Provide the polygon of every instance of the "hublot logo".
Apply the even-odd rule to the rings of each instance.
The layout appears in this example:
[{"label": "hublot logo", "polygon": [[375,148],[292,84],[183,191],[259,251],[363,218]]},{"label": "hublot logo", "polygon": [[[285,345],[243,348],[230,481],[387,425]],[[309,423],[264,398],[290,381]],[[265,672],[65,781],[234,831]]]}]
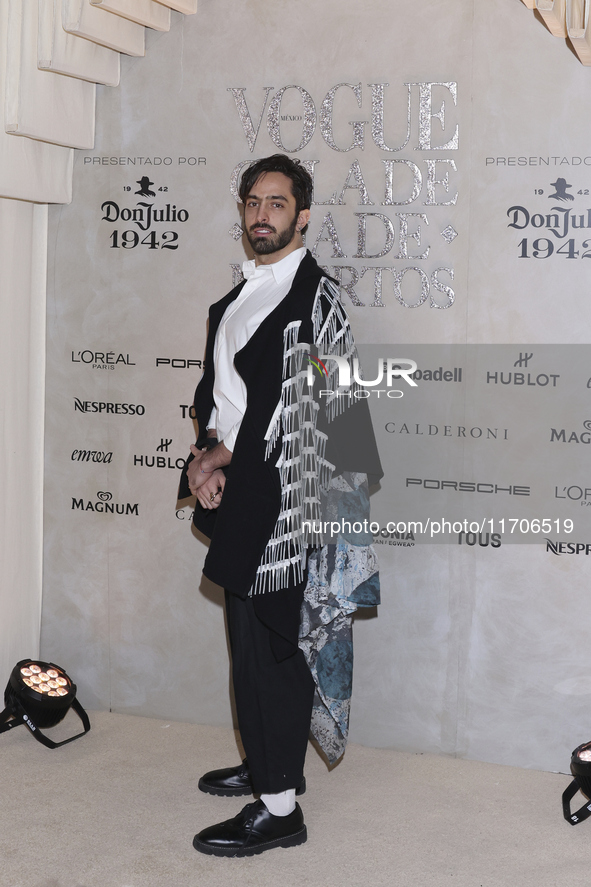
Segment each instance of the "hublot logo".
[{"label": "hublot logo", "polygon": [[[557,388],[557,381],[560,377],[560,374],[545,373],[535,373],[492,371],[487,371],[486,379],[486,383],[495,385],[499,384],[507,386],[512,385],[516,386],[535,387],[548,387]],[[519,352],[519,358],[514,362],[513,367],[527,368],[530,360],[534,357],[534,352]]]},{"label": "hublot logo", "polygon": [[[134,455],[133,460],[133,465],[148,468],[167,468],[177,470],[183,469],[186,461],[186,457],[180,457],[175,460],[170,458],[170,456],[162,456]],[[156,452],[168,453],[169,448],[174,440],[162,437],[159,444],[156,448]]]}]

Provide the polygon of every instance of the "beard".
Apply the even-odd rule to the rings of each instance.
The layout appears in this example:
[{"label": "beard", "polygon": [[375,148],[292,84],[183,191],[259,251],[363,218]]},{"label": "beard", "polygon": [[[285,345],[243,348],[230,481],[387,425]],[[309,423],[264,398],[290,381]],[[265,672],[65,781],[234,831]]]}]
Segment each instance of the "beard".
[{"label": "beard", "polygon": [[264,237],[255,237],[252,232],[257,228],[262,226],[256,224],[251,226],[250,230],[246,230],[246,235],[249,243],[256,255],[267,255],[281,250],[290,244],[294,237],[296,229],[298,215],[296,214],[291,225],[279,232],[270,225],[264,225],[273,233]]}]

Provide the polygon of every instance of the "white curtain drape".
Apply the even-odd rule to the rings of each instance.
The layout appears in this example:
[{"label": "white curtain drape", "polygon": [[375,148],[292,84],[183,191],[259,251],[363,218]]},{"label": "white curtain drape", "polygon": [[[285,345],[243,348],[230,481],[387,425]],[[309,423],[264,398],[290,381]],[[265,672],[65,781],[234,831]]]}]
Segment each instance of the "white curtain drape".
[{"label": "white curtain drape", "polygon": [[38,656],[41,608],[43,531],[42,517],[47,239],[47,203],[69,203],[72,198],[73,147],[93,147],[95,82],[115,86],[119,83],[119,52],[141,57],[145,51],[145,24],[162,31],[170,27],[171,16],[196,12],[198,0],[114,0],[110,2],[83,0],[0,0],[0,321],[0,682],[19,658]]},{"label": "white curtain drape", "polygon": [[47,206],[9,199],[0,199],[0,400],[0,556],[1,571],[0,592],[0,675],[7,675],[17,659],[38,655],[41,604],[43,447],[45,346],[45,305],[47,238]]}]

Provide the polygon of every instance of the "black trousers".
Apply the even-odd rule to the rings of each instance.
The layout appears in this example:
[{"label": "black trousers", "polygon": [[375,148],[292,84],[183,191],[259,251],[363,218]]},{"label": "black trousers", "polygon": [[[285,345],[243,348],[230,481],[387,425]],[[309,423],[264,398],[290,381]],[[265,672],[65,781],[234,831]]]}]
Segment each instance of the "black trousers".
[{"label": "black trousers", "polygon": [[305,582],[297,587],[242,599],[226,590],[226,614],[231,650],[234,691],[240,734],[251,772],[255,793],[275,793],[299,786],[302,781],[314,692],[314,683],[303,654],[297,645],[301,606]]}]

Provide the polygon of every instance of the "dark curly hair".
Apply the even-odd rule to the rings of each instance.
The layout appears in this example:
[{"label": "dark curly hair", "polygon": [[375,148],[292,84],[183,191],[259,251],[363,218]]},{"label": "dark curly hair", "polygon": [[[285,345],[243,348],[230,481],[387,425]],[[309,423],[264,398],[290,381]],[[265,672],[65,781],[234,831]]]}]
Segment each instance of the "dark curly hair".
[{"label": "dark curly hair", "polygon": [[[260,177],[268,172],[278,172],[290,179],[291,183],[292,194],[296,202],[296,211],[297,215],[302,210],[310,209],[313,195],[313,181],[311,175],[298,159],[293,159],[283,154],[277,153],[266,158],[262,158],[247,167],[242,175],[238,192],[241,201],[244,205],[249,194]],[[306,232],[307,226],[302,230],[302,234]]]}]

